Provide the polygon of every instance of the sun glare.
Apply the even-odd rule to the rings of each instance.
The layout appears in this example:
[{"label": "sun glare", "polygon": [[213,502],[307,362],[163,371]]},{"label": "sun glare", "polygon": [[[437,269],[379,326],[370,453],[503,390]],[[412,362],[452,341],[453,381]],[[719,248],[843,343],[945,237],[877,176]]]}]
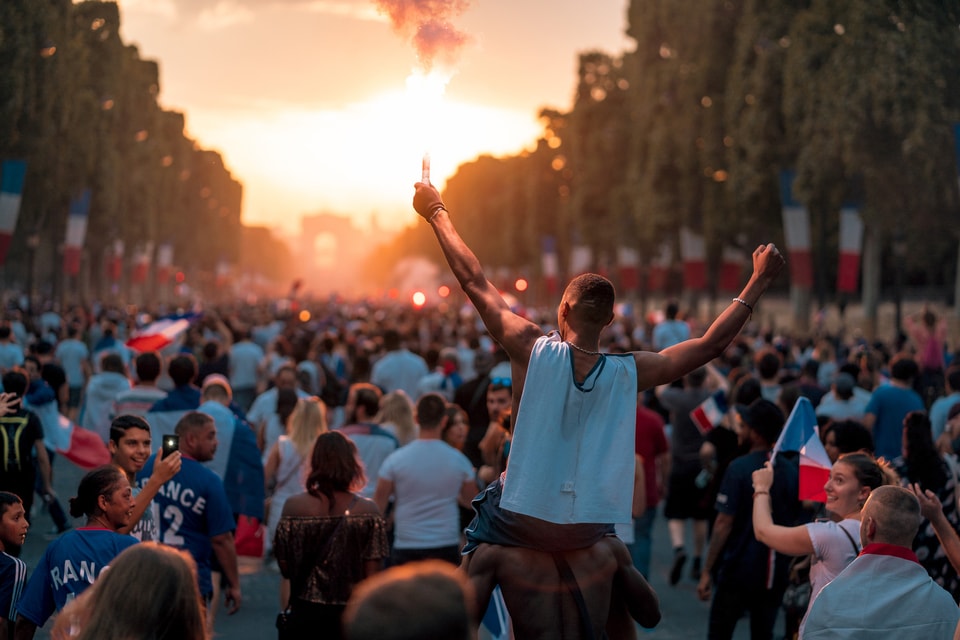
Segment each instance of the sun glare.
[{"label": "sun glare", "polygon": [[324,211],[356,216],[364,226],[372,213],[383,228],[398,229],[416,219],[410,204],[413,183],[420,179],[421,162],[425,152],[431,156],[431,182],[441,188],[458,166],[483,154],[500,155],[514,154],[531,145],[541,131],[535,115],[459,102],[443,95],[435,80],[420,79],[409,82],[407,91],[386,92],[367,101],[337,109],[309,111],[277,108],[238,113],[192,111],[191,124],[204,131],[204,142],[222,151],[231,170],[245,185],[244,222],[297,229],[297,219],[278,219],[279,210],[290,211],[290,203],[299,202],[296,215]]}]

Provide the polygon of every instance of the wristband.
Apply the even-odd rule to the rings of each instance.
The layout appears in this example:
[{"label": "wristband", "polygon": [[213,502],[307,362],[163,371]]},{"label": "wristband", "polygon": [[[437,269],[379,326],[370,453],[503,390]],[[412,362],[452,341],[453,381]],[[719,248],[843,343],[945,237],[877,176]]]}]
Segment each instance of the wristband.
[{"label": "wristband", "polygon": [[428,220],[429,221],[427,222],[432,224],[434,220],[440,212],[446,210],[441,206],[432,214]]},{"label": "wristband", "polygon": [[769,496],[770,495],[769,491],[756,491],[752,494],[754,499],[759,495],[765,495]]},{"label": "wristband", "polygon": [[732,302],[737,302],[746,307],[749,311],[752,316],[753,311],[753,307],[748,302],[743,299],[739,297],[732,298]]}]

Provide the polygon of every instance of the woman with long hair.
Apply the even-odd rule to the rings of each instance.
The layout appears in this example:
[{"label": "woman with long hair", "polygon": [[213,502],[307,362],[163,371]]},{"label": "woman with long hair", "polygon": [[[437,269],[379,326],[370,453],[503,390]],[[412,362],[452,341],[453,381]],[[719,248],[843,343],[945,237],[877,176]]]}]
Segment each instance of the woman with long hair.
[{"label": "woman with long hair", "polygon": [[266,489],[273,488],[267,521],[267,550],[272,549],[274,535],[285,501],[290,497],[306,491],[305,485],[307,466],[316,439],[319,434],[327,431],[326,407],[317,397],[298,399],[288,421],[286,435],[281,435],[269,452],[264,469]]},{"label": "woman with long hair", "polygon": [[[903,423],[902,448],[903,454],[894,461],[894,466],[900,476],[900,485],[909,488],[916,483],[922,491],[932,491],[941,503],[944,515],[954,528],[960,528],[960,514],[957,507],[958,462],[953,454],[941,454],[934,445],[929,417],[924,411],[912,411],[905,416]],[[925,519],[914,541],[913,550],[932,579],[953,595],[955,600],[960,599],[960,579],[942,550],[931,522]]]},{"label": "woman with long hair", "polygon": [[[54,639],[74,637],[82,640],[207,640],[204,607],[199,591],[196,574],[196,565],[189,553],[153,542],[143,542],[124,551],[112,562],[110,568],[95,585],[65,608],[59,617],[52,633]],[[79,635],[70,635],[71,627],[80,629]]]},{"label": "woman with long hair", "polygon": [[402,390],[398,390],[386,394],[381,397],[379,411],[374,421],[397,438],[401,447],[418,438],[419,429],[414,418],[414,405],[408,395]]},{"label": "woman with long hair", "polygon": [[777,525],[773,522],[770,492],[774,477],[772,464],[768,461],[764,467],[753,472],[754,499],[752,517],[755,537],[758,541],[783,554],[796,556],[813,555],[810,571],[811,590],[807,612],[823,587],[835,577],[859,554],[861,547],[859,532],[861,508],[873,489],[885,484],[885,476],[878,462],[870,454],[852,453],[841,456],[834,464],[824,488],[827,498],[826,507],[831,519],[793,527]]},{"label": "woman with long hair", "polygon": [[358,492],[367,481],[355,445],[341,433],[333,431],[318,436],[311,457],[311,470],[306,482],[307,492],[287,499],[274,539],[276,557],[283,577],[290,581],[290,594],[285,606],[288,612],[285,637],[338,639],[342,637],[340,619],[354,587],[358,582],[380,570],[388,549],[385,521],[373,501],[361,497]]},{"label": "woman with long hair", "polygon": [[[50,543],[31,575],[20,601],[18,627],[23,624],[41,628],[53,612],[61,610],[65,604],[83,592],[107,567],[119,553],[138,542],[134,537],[117,532],[131,523],[134,501],[129,482],[124,472],[114,466],[101,466],[87,473],[80,482],[76,497],[70,498],[70,515],[76,518],[86,516],[86,526],[74,528]],[[71,572],[66,571],[67,566],[74,567]]]}]

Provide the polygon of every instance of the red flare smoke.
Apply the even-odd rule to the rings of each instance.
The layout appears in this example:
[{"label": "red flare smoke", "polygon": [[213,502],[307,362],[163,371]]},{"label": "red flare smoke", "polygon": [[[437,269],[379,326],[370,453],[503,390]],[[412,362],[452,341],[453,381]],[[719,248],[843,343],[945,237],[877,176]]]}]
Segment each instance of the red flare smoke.
[{"label": "red flare smoke", "polygon": [[429,72],[436,63],[447,68],[454,66],[461,48],[468,42],[469,38],[454,27],[449,20],[467,9],[469,4],[467,0],[373,0],[379,10],[389,16],[394,29],[405,38],[410,39],[416,50],[420,66],[425,72]]}]

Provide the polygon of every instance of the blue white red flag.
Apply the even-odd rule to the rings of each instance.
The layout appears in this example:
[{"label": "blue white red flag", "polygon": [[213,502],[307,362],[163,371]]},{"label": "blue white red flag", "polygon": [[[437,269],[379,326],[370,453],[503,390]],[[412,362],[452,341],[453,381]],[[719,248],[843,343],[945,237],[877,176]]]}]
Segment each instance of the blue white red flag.
[{"label": "blue white red flag", "polygon": [[829,478],[832,464],[821,442],[814,408],[808,398],[800,397],[791,412],[772,452],[772,460],[781,451],[796,451],[800,453],[799,485],[799,499],[826,502],[826,495],[823,488]]},{"label": "blue white red flag", "polygon": [[497,586],[492,593],[487,610],[484,615],[481,622],[482,626],[486,628],[492,640],[509,640],[511,636],[512,627],[507,609],[499,586]]},{"label": "blue white red flag", "polygon": [[105,444],[98,434],[93,431],[80,427],[61,414],[58,420],[58,427],[55,434],[50,436],[57,444],[56,451],[82,469],[89,470],[110,463],[111,456]]},{"label": "blue white red flag", "polygon": [[158,351],[178,340],[187,330],[193,322],[199,319],[200,315],[195,313],[163,317],[158,319],[141,329],[126,342],[127,347],[139,352]]},{"label": "blue white red flag", "polygon": [[699,405],[689,413],[690,418],[694,424],[704,435],[715,427],[719,425],[727,411],[726,396],[724,390],[719,390],[709,396]]}]

